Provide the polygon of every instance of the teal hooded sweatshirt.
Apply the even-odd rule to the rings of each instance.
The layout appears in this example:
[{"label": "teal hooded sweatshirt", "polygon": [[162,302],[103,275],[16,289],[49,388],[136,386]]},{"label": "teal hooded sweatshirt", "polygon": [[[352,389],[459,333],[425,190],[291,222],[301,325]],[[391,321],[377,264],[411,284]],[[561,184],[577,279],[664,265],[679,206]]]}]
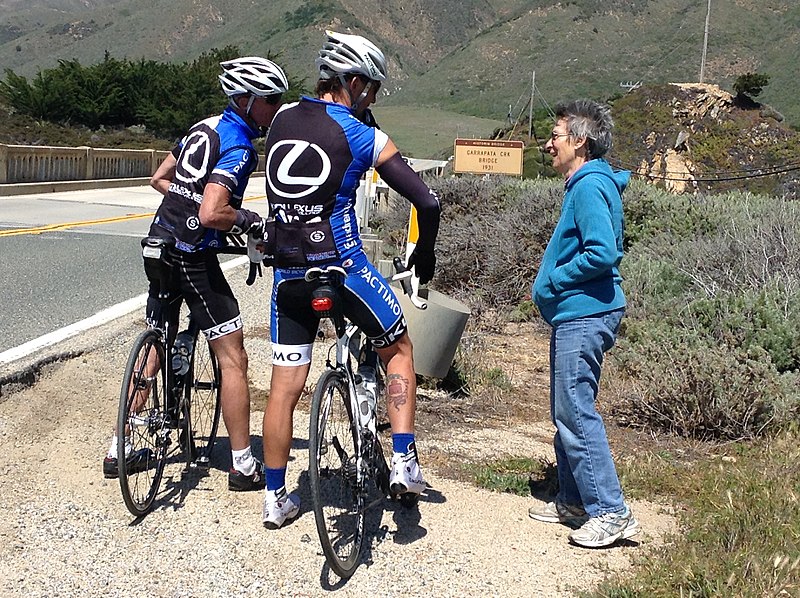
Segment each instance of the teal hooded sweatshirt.
[{"label": "teal hooded sweatshirt", "polygon": [[544,253],[538,273],[532,287],[532,296],[544,319],[553,326],[566,321],[607,312],[624,307],[626,302],[621,286],[622,279],[618,268],[623,255],[623,220],[622,193],[630,180],[630,171],[613,171],[604,159],[593,159],[586,163],[567,180],[560,218]]}]

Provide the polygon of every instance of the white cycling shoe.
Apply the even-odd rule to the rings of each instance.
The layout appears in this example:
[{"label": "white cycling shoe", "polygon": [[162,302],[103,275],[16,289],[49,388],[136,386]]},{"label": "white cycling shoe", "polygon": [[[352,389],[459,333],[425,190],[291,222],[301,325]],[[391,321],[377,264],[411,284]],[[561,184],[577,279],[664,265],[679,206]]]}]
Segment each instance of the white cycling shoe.
[{"label": "white cycling shoe", "polygon": [[391,492],[396,495],[400,495],[410,493],[420,495],[428,486],[423,477],[419,464],[417,460],[415,451],[410,451],[406,453],[394,453],[391,462],[390,487]]},{"label": "white cycling shoe", "polygon": [[272,530],[280,528],[286,521],[294,518],[299,514],[300,500],[296,494],[287,494],[285,487],[275,491],[266,491],[265,496],[262,514],[263,523],[265,528]]}]

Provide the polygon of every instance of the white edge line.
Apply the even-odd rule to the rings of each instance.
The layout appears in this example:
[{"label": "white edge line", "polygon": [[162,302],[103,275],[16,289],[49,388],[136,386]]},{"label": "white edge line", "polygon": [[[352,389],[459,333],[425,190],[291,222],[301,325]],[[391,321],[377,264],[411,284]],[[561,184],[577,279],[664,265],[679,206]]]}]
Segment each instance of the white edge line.
[{"label": "white edge line", "polygon": [[[50,346],[137,310],[146,305],[148,294],[144,293],[103,310],[92,316],[44,335],[13,348],[0,353],[0,364],[6,364],[27,356],[43,348]],[[248,262],[248,256],[241,256],[225,262],[220,267],[225,271]]]}]

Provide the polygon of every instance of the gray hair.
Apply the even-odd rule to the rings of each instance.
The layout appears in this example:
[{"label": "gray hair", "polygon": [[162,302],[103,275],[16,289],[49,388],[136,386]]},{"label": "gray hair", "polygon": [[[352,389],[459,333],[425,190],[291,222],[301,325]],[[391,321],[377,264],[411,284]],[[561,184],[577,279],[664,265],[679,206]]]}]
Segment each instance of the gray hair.
[{"label": "gray hair", "polygon": [[614,125],[609,106],[587,99],[579,99],[565,104],[560,104],[556,107],[555,112],[557,119],[566,119],[568,131],[573,137],[586,137],[588,142],[588,151],[590,159],[599,158],[606,154],[612,144],[612,135],[611,130]]}]

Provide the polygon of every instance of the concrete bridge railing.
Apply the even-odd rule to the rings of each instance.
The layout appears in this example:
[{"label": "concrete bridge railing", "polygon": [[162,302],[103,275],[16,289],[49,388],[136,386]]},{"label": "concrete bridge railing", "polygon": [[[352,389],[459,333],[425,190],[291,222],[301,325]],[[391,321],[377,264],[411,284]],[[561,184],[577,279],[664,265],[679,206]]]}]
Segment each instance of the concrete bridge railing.
[{"label": "concrete bridge railing", "polygon": [[[169,152],[165,150],[146,149],[142,150],[80,147],[36,146],[0,144],[0,196],[80,189],[146,185],[154,172]],[[263,173],[265,157],[260,154],[257,172]]]},{"label": "concrete bridge railing", "polygon": [[105,149],[101,148],[9,145],[0,144],[0,184],[29,183],[146,177],[150,177],[168,152],[156,150]]}]

